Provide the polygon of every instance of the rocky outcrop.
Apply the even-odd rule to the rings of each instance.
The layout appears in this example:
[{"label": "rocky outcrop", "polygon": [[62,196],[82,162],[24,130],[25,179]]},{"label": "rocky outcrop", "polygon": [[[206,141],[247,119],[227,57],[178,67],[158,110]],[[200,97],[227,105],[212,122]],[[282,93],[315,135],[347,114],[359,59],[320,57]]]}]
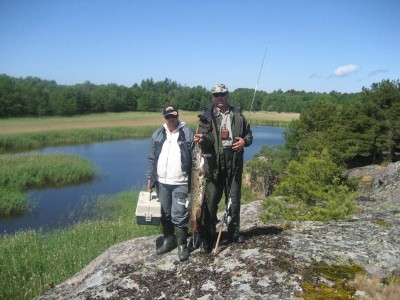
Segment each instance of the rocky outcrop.
[{"label": "rocky outcrop", "polygon": [[182,262],[178,260],[176,250],[164,255],[155,254],[156,244],[160,244],[160,237],[156,236],[138,238],[112,246],[80,272],[68,280],[42,295],[36,299],[280,299],[296,299],[301,292],[302,271],[314,261],[319,261],[329,264],[360,264],[369,274],[384,277],[400,273],[400,163],[394,163],[385,168],[374,166],[350,170],[347,176],[360,179],[360,197],[357,201],[358,209],[350,221],[315,222],[295,222],[287,229],[283,230],[280,224],[267,224],[260,221],[258,217],[262,204],[261,200],[242,207],[242,227],[247,239],[245,244],[230,244],[223,238],[217,255],[206,255],[197,250],[193,251],[188,261]]}]

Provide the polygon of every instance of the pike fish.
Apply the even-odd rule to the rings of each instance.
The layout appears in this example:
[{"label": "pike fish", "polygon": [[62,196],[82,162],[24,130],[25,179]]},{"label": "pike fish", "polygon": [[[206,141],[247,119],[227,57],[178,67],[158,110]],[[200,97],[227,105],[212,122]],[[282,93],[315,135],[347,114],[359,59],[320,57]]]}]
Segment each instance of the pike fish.
[{"label": "pike fish", "polygon": [[201,211],[203,203],[205,190],[205,181],[204,162],[204,158],[200,147],[198,143],[196,143],[192,154],[192,162],[191,185],[191,192],[188,209],[190,216],[188,227],[194,233],[198,231],[197,223],[201,215]]}]

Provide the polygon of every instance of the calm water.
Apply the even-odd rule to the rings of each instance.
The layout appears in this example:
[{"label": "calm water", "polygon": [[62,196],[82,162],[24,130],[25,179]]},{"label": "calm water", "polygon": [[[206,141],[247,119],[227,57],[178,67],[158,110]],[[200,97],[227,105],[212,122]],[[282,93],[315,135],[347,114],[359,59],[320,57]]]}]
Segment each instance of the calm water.
[{"label": "calm water", "polygon": [[[82,212],[83,204],[91,201],[99,195],[109,195],[116,194],[122,191],[134,189],[139,190],[146,186],[147,150],[149,139],[133,140],[124,140],[63,147],[48,147],[36,152],[47,153],[53,153],[57,152],[82,156],[89,159],[98,167],[100,174],[91,182],[67,187],[32,190],[29,194],[30,202],[34,204],[32,211],[21,217],[9,219],[0,219],[0,234],[5,232],[12,233],[22,229],[54,228],[65,227],[82,219]],[[279,127],[256,126],[252,127],[254,139],[253,144],[245,149],[245,160],[251,159],[253,155],[259,151],[264,144],[271,145],[283,144],[282,132],[285,128]]]}]

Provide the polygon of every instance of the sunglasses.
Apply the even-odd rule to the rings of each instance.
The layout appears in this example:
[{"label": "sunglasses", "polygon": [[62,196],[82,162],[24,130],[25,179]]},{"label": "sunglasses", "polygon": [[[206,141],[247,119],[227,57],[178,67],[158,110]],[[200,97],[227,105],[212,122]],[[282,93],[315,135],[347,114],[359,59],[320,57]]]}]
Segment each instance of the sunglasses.
[{"label": "sunglasses", "polygon": [[173,119],[177,118],[177,115],[169,115],[165,116],[165,119],[169,119],[173,118]]},{"label": "sunglasses", "polygon": [[223,97],[227,95],[227,92],[223,92],[219,93],[215,93],[212,95],[216,98],[219,97]]}]

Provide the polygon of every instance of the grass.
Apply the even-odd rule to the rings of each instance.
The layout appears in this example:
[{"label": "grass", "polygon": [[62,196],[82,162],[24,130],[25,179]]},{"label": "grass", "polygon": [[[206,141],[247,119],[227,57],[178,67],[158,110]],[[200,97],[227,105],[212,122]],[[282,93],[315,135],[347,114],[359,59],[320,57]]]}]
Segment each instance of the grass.
[{"label": "grass", "polygon": [[[24,133],[60,131],[75,129],[104,128],[107,127],[137,127],[152,126],[163,123],[163,118],[161,112],[124,112],[122,113],[113,113],[93,114],[68,117],[15,118],[5,119],[0,119],[0,135],[10,135]],[[254,112],[250,114],[244,111],[244,115],[251,121],[261,121],[266,120],[287,122],[299,118],[299,113],[293,113],[259,112]],[[189,124],[196,124],[198,120],[197,116],[200,112],[186,111],[180,110],[180,119]]]},{"label": "grass", "polygon": [[51,154],[43,154],[39,153],[28,155],[4,155],[0,156],[0,185],[6,187],[27,188],[43,186],[45,185],[58,186],[71,183],[80,182],[85,179],[90,179],[95,173],[95,168],[89,160],[75,155],[69,155],[57,153]]},{"label": "grass", "polygon": [[[115,113],[93,114],[81,116],[67,117],[20,118],[0,119],[0,153],[24,149],[31,149],[38,148],[50,145],[65,144],[78,144],[96,141],[149,137],[154,130],[164,122],[161,113],[151,112],[126,112],[122,113]],[[252,125],[286,126],[292,119],[296,119],[300,116],[295,113],[256,112],[251,114],[244,112]],[[191,127],[195,128],[198,120],[198,112],[180,111],[180,119],[185,122]]]},{"label": "grass", "polygon": [[[24,133],[42,132],[61,131],[77,129],[108,128],[106,127],[133,127],[154,126],[154,125],[163,123],[163,118],[161,113],[151,112],[125,112],[121,113],[111,113],[95,114],[81,115],[69,117],[60,117],[20,118],[0,119],[0,129],[1,135],[10,135]],[[196,116],[194,112],[188,112],[188,117],[185,112],[181,112],[181,119],[185,121],[187,118],[195,120]]]},{"label": "grass", "polygon": [[349,283],[349,287],[362,292],[360,295],[365,295],[363,296],[355,297],[355,299],[360,299],[383,300],[396,300],[400,299],[400,276],[388,278],[387,280],[383,280],[377,277],[372,277],[365,274],[359,274]]},{"label": "grass", "polygon": [[36,149],[54,145],[62,145],[83,144],[98,141],[103,141],[116,140],[128,138],[142,138],[150,136],[158,126],[150,126],[148,127],[108,127],[100,128],[78,129],[68,129],[61,131],[35,132],[0,136],[0,153],[23,150]]},{"label": "grass", "polygon": [[13,215],[21,215],[28,210],[28,204],[27,195],[23,192],[17,189],[0,187],[0,217],[5,217]]},{"label": "grass", "polygon": [[27,210],[27,197],[24,191],[30,188],[49,186],[60,186],[68,184],[76,183],[91,179],[97,173],[94,165],[88,160],[78,156],[62,154],[42,154],[20,155],[12,155],[6,154],[0,156],[0,216],[6,216],[20,214]]},{"label": "grass", "polygon": [[288,125],[292,120],[295,120],[299,118],[300,114],[298,113],[288,113],[268,112],[256,112],[249,114],[250,113],[245,113],[246,118],[247,118],[252,126],[277,126],[284,127]]},{"label": "grass", "polygon": [[[49,232],[45,233],[40,231],[25,231],[12,235],[0,236],[0,299],[31,299],[70,277],[79,271],[108,248],[116,243],[142,236],[146,236],[160,233],[160,226],[137,225],[134,217],[134,207],[136,207],[137,192],[127,191],[112,197],[102,197],[99,202],[99,206],[114,212],[107,211],[107,217],[102,217],[97,220],[79,223],[68,229]],[[104,216],[102,211],[99,216]]]},{"label": "grass", "polygon": [[298,296],[302,299],[307,300],[312,300],[333,299],[337,300],[358,299],[381,300],[395,300],[400,299],[400,276],[392,276],[388,278],[381,278],[368,275],[362,267],[358,265],[328,265],[321,262],[313,261],[307,268],[301,271],[303,278],[301,285],[304,292]]}]

